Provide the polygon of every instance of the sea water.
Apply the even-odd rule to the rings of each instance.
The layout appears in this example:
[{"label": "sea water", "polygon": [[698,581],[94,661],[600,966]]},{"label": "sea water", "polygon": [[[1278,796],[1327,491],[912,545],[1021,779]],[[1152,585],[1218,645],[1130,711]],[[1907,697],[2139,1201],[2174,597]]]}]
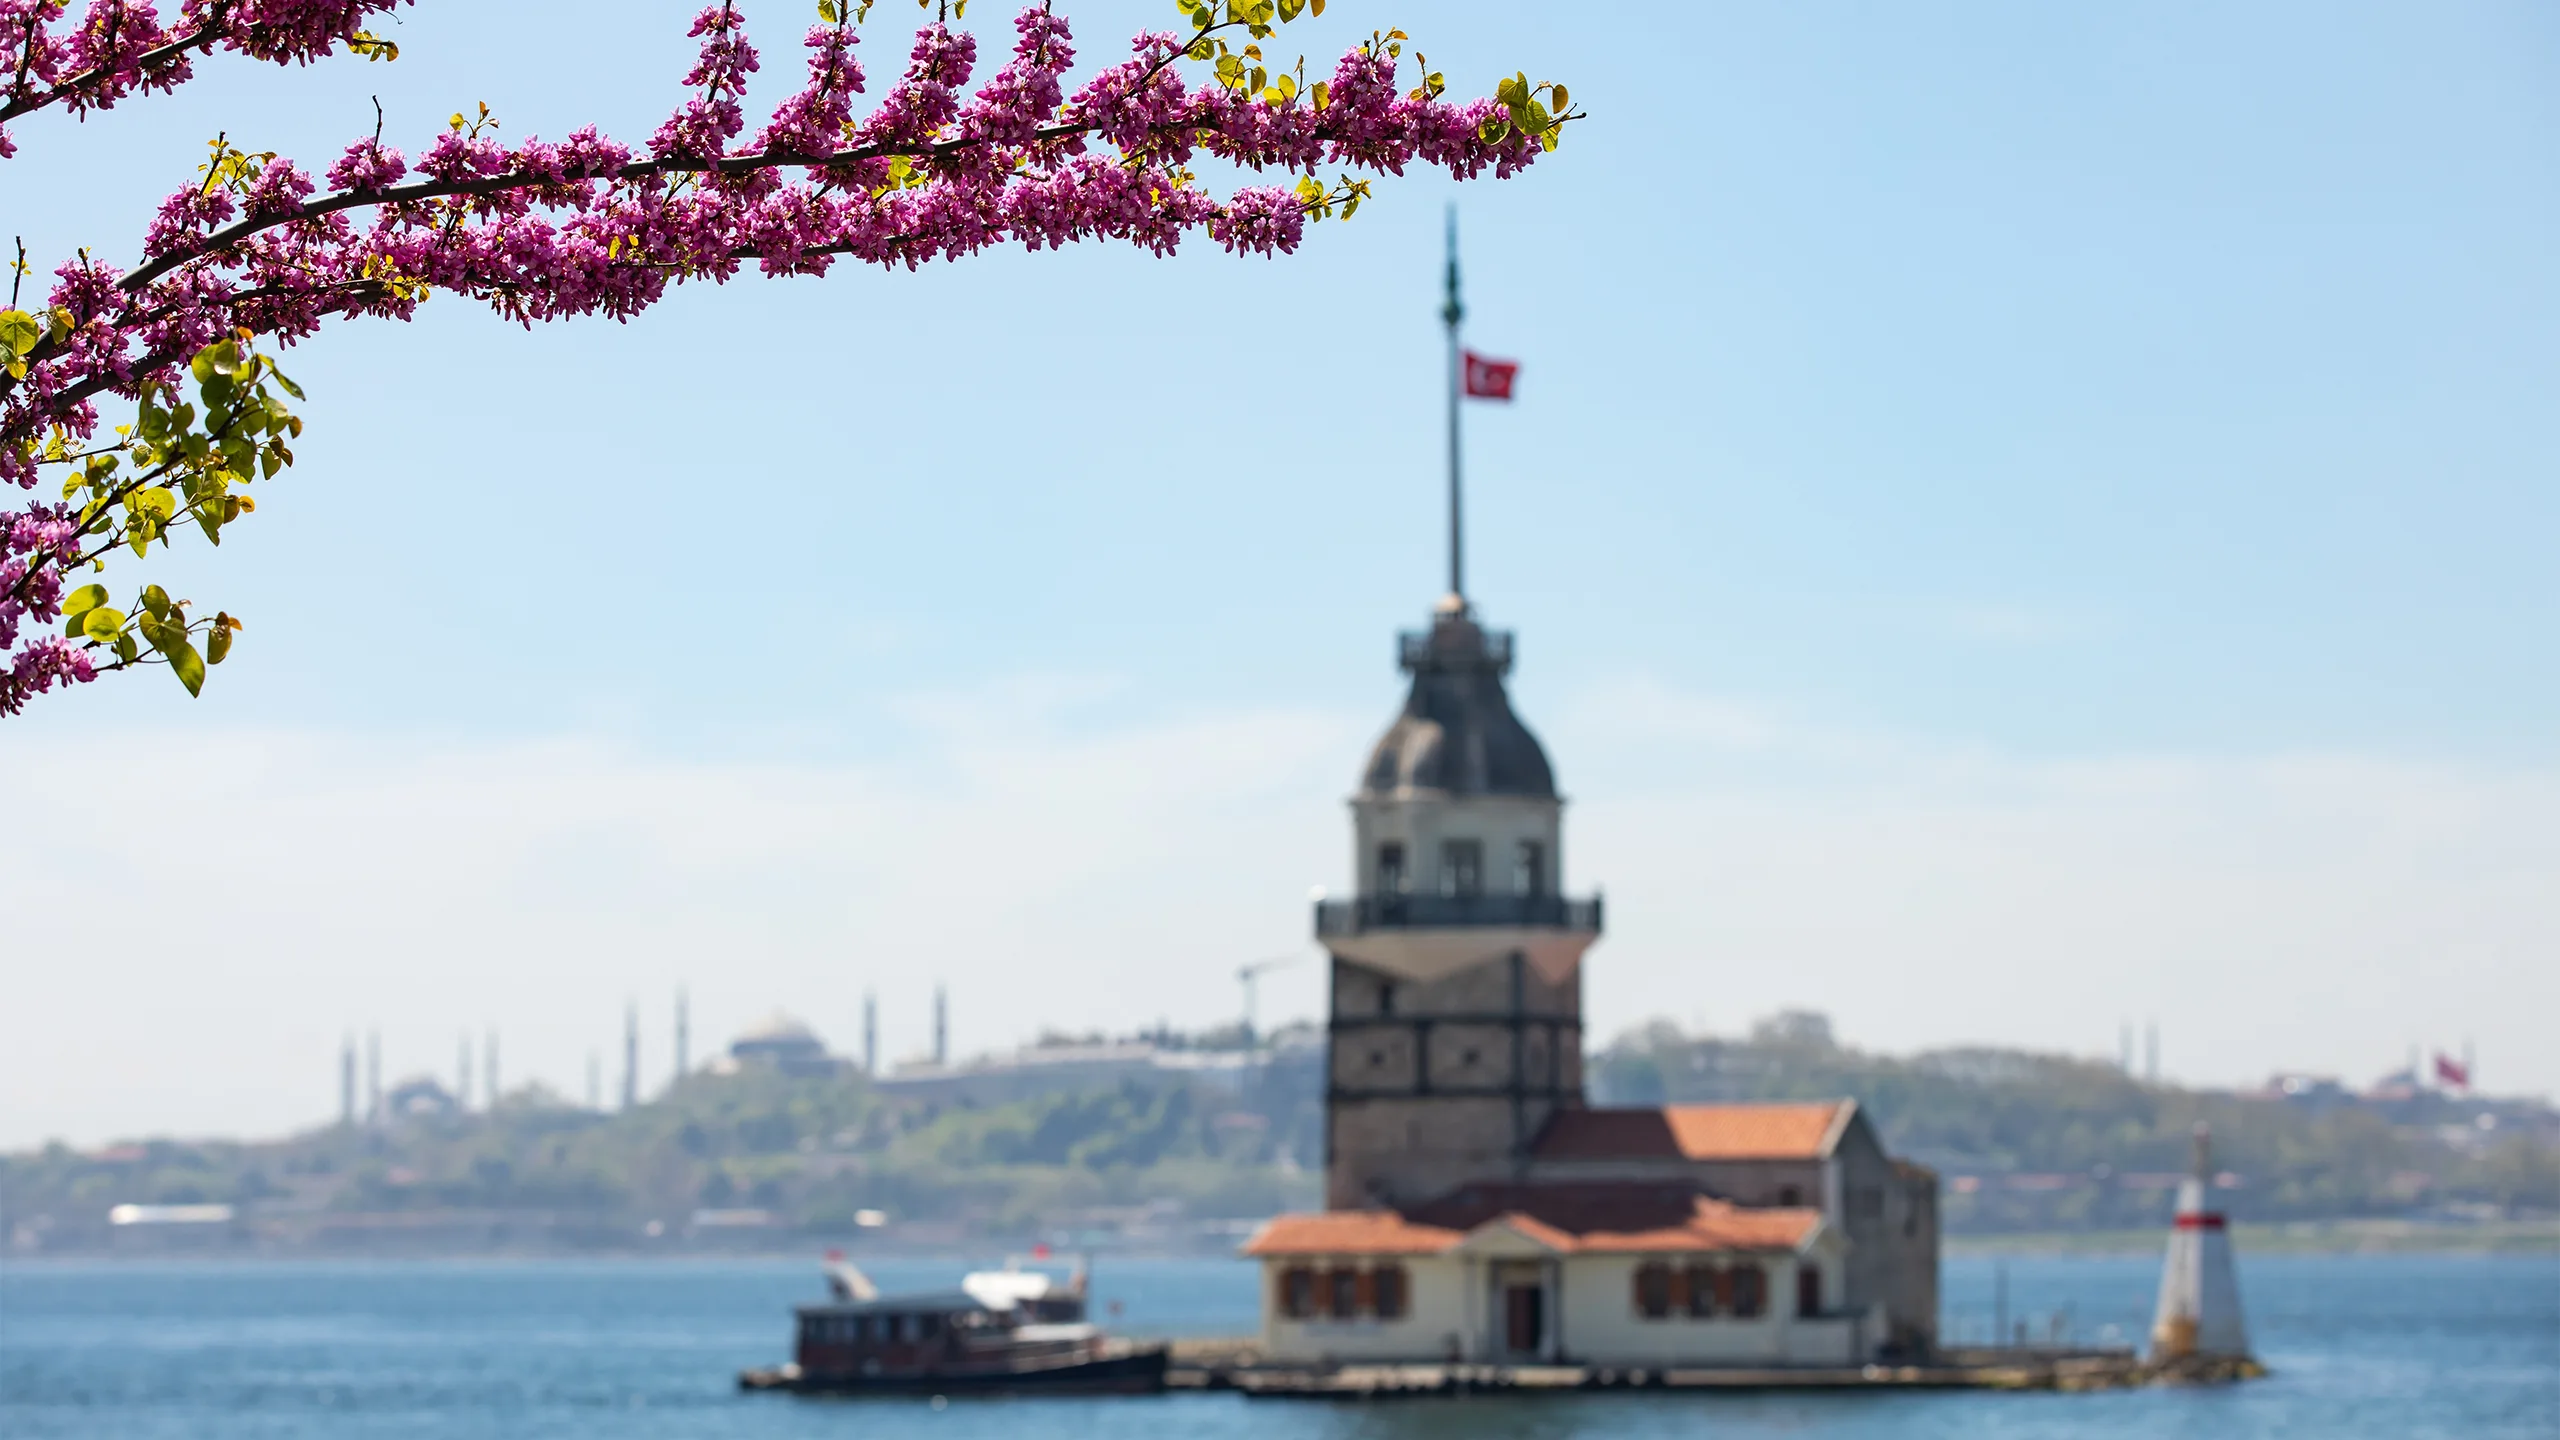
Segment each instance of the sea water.
[{"label": "sea water", "polygon": [[[1198,1394],[1103,1399],[830,1401],[736,1391],[737,1371],[787,1358],[790,1306],[823,1294],[814,1263],[0,1263],[0,1436],[10,1440],[302,1440],[398,1437],[618,1440],[915,1435],[954,1439],[1152,1435],[1278,1440],[1288,1437],[1878,1437],[2159,1437],[2417,1440],[2552,1440],[2560,1435],[2560,1258],[2244,1257],[2240,1277],[2249,1326],[2273,1378],[2233,1387],[2095,1393],[1610,1393],[1534,1398],[1309,1402]],[[1945,1283],[1948,1330],[1975,1340],[2025,1325],[2033,1338],[2138,1339],[2146,1325],[2157,1262],[2143,1259],[1951,1260]],[[1130,1335],[1246,1334],[1255,1324],[1255,1272],[1234,1260],[1103,1260],[1095,1272],[1096,1314]],[[901,1261],[871,1267],[885,1289],[949,1285],[968,1263]]]}]

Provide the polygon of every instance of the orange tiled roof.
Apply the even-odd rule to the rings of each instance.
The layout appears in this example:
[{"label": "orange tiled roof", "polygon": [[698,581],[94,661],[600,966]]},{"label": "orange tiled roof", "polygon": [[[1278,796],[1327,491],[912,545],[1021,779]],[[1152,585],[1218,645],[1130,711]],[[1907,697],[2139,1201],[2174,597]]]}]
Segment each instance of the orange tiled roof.
[{"label": "orange tiled roof", "polygon": [[1503,1223],[1560,1253],[1691,1252],[1794,1250],[1812,1234],[1823,1218],[1816,1208],[1742,1208],[1677,1187],[1599,1184],[1473,1186],[1405,1215],[1383,1210],[1342,1211],[1276,1216],[1244,1248],[1252,1258],[1443,1254],[1482,1228]]},{"label": "orange tiled roof", "polygon": [[1574,1109],[1557,1112],[1535,1143],[1535,1158],[1573,1160],[1646,1159],[1726,1160],[1822,1158],[1850,1100],[1803,1103],[1686,1105],[1651,1108]]},{"label": "orange tiled roof", "polygon": [[1802,1245],[1822,1220],[1821,1211],[1811,1208],[1744,1208],[1699,1195],[1695,1197],[1691,1213],[1675,1224],[1652,1229],[1592,1231],[1579,1237],[1578,1249],[1588,1252],[1745,1251],[1793,1250]]},{"label": "orange tiled roof", "polygon": [[1358,1210],[1278,1215],[1264,1224],[1246,1244],[1244,1254],[1255,1257],[1314,1255],[1391,1255],[1436,1254],[1455,1246],[1463,1237],[1462,1231],[1413,1222],[1390,1210]]}]

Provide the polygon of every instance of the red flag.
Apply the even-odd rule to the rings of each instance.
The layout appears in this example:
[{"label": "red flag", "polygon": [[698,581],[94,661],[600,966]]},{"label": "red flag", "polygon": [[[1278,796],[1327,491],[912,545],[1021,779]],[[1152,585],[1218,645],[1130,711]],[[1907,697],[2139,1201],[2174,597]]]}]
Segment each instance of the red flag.
[{"label": "red flag", "polygon": [[1508,401],[1512,399],[1515,380],[1520,367],[1518,362],[1487,358],[1465,350],[1462,354],[1463,364],[1463,392],[1468,397]]},{"label": "red flag", "polygon": [[2438,1082],[2465,1089],[2470,1087],[2470,1075],[2467,1067],[2438,1052],[2435,1058],[2435,1074]]}]

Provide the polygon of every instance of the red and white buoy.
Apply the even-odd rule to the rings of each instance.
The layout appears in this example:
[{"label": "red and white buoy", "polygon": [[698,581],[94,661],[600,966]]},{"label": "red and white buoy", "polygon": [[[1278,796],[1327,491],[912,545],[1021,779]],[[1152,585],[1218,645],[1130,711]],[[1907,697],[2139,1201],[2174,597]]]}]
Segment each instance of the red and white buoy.
[{"label": "red and white buoy", "polygon": [[2192,1360],[2248,1361],[2250,1353],[2242,1317],[2226,1217],[2209,1203],[2212,1183],[2208,1127],[2201,1122],[2195,1127],[2192,1174],[2181,1184],[2165,1261],[2151,1341],[2153,1363]]}]

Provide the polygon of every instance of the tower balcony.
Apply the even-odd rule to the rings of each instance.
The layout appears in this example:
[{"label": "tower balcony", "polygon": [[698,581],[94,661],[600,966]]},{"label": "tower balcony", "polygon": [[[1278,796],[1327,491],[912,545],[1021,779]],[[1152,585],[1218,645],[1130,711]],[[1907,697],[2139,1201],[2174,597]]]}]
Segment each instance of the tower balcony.
[{"label": "tower balcony", "polygon": [[1401,632],[1397,638],[1397,656],[1400,669],[1411,674],[1437,670],[1488,670],[1506,676],[1513,667],[1516,646],[1513,632],[1486,630],[1463,620],[1457,623],[1445,623],[1428,632]]},{"label": "tower balcony", "polygon": [[1532,894],[1444,895],[1389,894],[1315,903],[1315,936],[1335,957],[1425,983],[1472,967],[1514,956],[1525,961],[1550,981],[1560,983],[1572,974],[1585,951],[1599,939],[1603,924],[1603,900]]},{"label": "tower balcony", "polygon": [[1560,930],[1596,936],[1603,928],[1602,898],[1574,899],[1557,895],[1480,894],[1463,896],[1400,894],[1315,902],[1315,936],[1320,940],[1349,938],[1373,932],[1433,929],[1533,929]]}]

